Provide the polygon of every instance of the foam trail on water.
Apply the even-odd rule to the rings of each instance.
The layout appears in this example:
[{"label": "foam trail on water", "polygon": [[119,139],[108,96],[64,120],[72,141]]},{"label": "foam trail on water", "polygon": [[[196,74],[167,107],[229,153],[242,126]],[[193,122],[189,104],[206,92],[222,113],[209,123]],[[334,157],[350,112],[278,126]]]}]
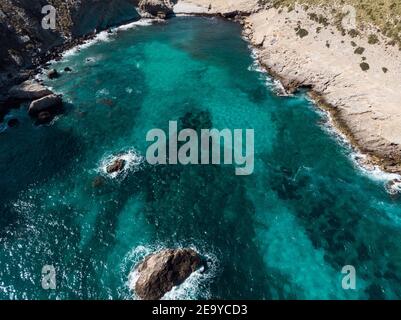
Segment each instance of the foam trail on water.
[{"label": "foam trail on water", "polygon": [[160,21],[156,19],[148,19],[144,18],[137,21],[120,26],[112,30],[122,31],[127,30],[138,27],[139,26],[147,26],[151,25],[156,21]]},{"label": "foam trail on water", "polygon": [[[292,96],[292,94],[288,93],[280,81],[269,76],[268,77],[269,73],[268,71],[261,63],[259,57],[258,50],[251,45],[248,46],[251,51],[251,56],[253,60],[253,64],[247,70],[257,72],[263,74],[266,86],[271,89],[279,96]],[[245,37],[244,40],[248,41]]]}]

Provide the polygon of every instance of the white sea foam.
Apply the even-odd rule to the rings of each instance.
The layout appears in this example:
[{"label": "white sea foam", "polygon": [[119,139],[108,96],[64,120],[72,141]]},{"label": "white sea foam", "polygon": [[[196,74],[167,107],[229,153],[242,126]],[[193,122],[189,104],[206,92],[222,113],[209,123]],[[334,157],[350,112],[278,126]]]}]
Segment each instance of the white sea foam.
[{"label": "white sea foam", "polygon": [[137,21],[120,26],[112,30],[122,31],[127,30],[138,27],[139,26],[147,26],[151,25],[155,22],[160,21],[156,19],[149,19],[145,18]]},{"label": "white sea foam", "polygon": [[270,76],[268,71],[260,62],[258,51],[258,50],[251,45],[249,45],[249,47],[251,51],[251,56],[253,60],[253,64],[247,69],[250,71],[254,71],[262,74],[264,78],[266,86],[274,91],[278,96],[292,96],[292,94],[288,93],[280,81]]},{"label": "white sea foam", "polygon": [[[144,162],[144,157],[138,153],[135,149],[128,149],[130,150],[117,154],[118,155],[113,154],[105,156],[102,160],[98,168],[98,172],[104,176],[113,179],[123,180],[129,173],[133,173],[139,171],[141,168],[141,166]],[[107,171],[107,167],[119,159],[126,161],[124,167],[121,171],[117,172],[109,173]]]},{"label": "white sea foam", "polygon": [[[202,268],[192,273],[181,285],[174,287],[170,292],[166,293],[162,300],[185,300],[208,299],[212,298],[210,290],[210,284],[216,276],[219,270],[219,264],[215,253],[205,252],[195,246],[188,246],[200,254],[205,260],[207,264],[206,269]],[[162,243],[157,245],[139,246],[135,248],[126,256],[124,264],[130,264],[131,267],[126,285],[132,295],[133,299],[140,299],[136,296],[134,288],[139,276],[135,269],[135,268],[144,258],[150,254],[157,252],[166,248]],[[173,247],[185,247],[182,245],[177,245]]]},{"label": "white sea foam", "polygon": [[72,55],[74,55],[81,50],[89,47],[99,42],[105,42],[112,41],[114,36],[118,31],[122,31],[132,29],[141,26],[148,26],[157,21],[158,20],[152,19],[142,19],[140,20],[107,30],[99,32],[94,38],[90,39],[79,45],[67,50],[63,54],[63,58],[66,58]]},{"label": "white sea foam", "polygon": [[98,55],[89,57],[86,58],[84,63],[89,65],[93,65],[102,60],[103,58],[103,56],[101,55]]}]

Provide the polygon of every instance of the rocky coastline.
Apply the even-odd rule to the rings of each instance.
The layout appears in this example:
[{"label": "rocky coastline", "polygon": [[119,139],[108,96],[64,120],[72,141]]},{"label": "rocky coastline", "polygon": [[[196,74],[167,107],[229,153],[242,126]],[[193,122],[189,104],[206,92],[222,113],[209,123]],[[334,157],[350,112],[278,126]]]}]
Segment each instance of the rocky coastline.
[{"label": "rocky coastline", "polygon": [[[279,80],[288,92],[293,93],[300,88],[306,88],[310,96],[318,106],[331,114],[335,127],[346,136],[353,147],[369,157],[361,164],[367,167],[377,166],[389,173],[401,173],[401,114],[398,107],[401,100],[401,82],[397,76],[401,71],[401,54],[397,47],[389,46],[383,37],[379,43],[370,44],[368,37],[345,35],[327,22],[317,21],[311,18],[312,14],[321,12],[321,8],[307,9],[299,5],[292,10],[265,5],[261,5],[259,1],[194,0],[163,1],[159,0],[144,0],[133,3],[143,17],[166,18],[175,15],[219,16],[238,21],[243,27],[244,36],[257,51],[260,64],[275,78]],[[64,51],[78,45],[94,36],[94,32],[80,36],[65,38],[64,42],[45,54],[40,55],[35,66],[29,70],[18,69],[17,76],[8,82],[8,89],[13,85],[31,78],[50,60],[59,59]],[[7,111],[18,103],[5,96],[0,98],[0,119]]]},{"label": "rocky coastline", "polygon": [[319,108],[330,113],[335,128],[348,139],[349,143],[357,152],[367,156],[358,163],[368,170],[378,167],[385,172],[401,174],[401,114],[398,109],[401,99],[401,82],[398,76],[401,71],[401,54],[399,48],[378,32],[377,41],[372,41],[373,26],[368,26],[356,36],[353,32],[345,33],[327,8],[318,7],[312,8],[298,4],[291,8],[283,7],[276,7],[272,4],[262,5],[257,1],[243,1],[233,2],[225,0],[214,1],[211,10],[207,0],[181,0],[173,10],[180,14],[217,14],[223,16],[228,12],[238,12],[232,17],[242,24],[244,37],[256,51],[258,61],[269,74],[280,82],[285,90],[291,94],[301,89],[306,89],[308,94]]}]

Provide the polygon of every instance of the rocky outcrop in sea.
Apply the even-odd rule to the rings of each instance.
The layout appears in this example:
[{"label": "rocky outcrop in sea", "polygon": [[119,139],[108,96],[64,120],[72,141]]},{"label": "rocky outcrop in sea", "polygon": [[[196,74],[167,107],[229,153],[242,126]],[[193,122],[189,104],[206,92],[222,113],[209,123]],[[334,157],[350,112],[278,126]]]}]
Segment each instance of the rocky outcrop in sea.
[{"label": "rocky outcrop in sea", "polygon": [[174,287],[181,284],[195,271],[202,267],[202,260],[200,256],[195,250],[183,248],[185,249],[166,249],[148,256],[136,268],[136,270],[138,277],[135,284],[135,291],[139,298],[146,300],[157,300],[161,298]]}]

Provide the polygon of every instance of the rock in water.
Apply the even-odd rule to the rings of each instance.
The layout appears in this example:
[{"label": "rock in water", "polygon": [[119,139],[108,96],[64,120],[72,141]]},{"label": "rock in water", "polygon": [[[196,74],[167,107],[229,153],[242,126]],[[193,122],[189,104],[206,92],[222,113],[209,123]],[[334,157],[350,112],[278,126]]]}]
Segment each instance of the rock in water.
[{"label": "rock in water", "polygon": [[9,91],[9,96],[14,99],[26,100],[39,99],[48,95],[52,94],[52,91],[51,91],[42,85],[35,81],[29,80],[17,85],[12,87]]},{"label": "rock in water", "polygon": [[116,159],[113,163],[107,166],[106,170],[108,174],[109,174],[122,171],[124,169],[126,162],[125,160],[121,159]]},{"label": "rock in water", "polygon": [[147,256],[144,261],[139,264],[136,268],[136,272],[138,272],[138,278],[135,284],[135,292],[141,299],[148,300],[156,300],[161,298],[175,286],[179,285],[185,281],[190,275],[202,266],[202,260],[199,254],[195,251],[191,249],[166,249],[154,254]]},{"label": "rock in water", "polygon": [[94,177],[96,178],[92,181],[92,187],[95,188],[99,188],[103,186],[105,182],[105,179],[103,177],[99,176],[98,177]]},{"label": "rock in water", "polygon": [[53,94],[52,94],[39,99],[34,101],[30,104],[29,109],[28,111],[31,116],[36,116],[42,112],[47,111],[51,113],[56,113],[61,106],[62,104],[62,100],[61,96]]},{"label": "rock in water", "polygon": [[56,69],[51,69],[53,70],[48,71],[47,75],[49,79],[54,79],[58,77],[59,75]]}]

